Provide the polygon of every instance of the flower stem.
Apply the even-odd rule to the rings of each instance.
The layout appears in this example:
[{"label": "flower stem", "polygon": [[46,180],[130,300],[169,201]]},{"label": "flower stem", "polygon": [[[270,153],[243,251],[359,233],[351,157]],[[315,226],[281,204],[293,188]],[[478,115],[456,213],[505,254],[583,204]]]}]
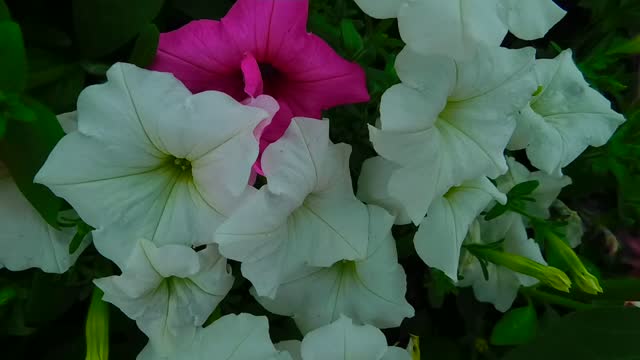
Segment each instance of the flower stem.
[{"label": "flower stem", "polygon": [[584,310],[592,308],[593,306],[589,304],[584,303],[569,299],[565,297],[553,294],[538,290],[534,288],[520,288],[521,293],[529,297],[538,299],[546,303],[561,306],[567,308],[578,310]]}]

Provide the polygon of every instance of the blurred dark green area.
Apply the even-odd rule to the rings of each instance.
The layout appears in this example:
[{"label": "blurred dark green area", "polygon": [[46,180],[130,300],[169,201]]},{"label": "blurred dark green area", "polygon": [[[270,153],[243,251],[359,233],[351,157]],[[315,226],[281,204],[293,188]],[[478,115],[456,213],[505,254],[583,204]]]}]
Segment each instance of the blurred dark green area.
[{"label": "blurred dark green area", "polygon": [[[547,290],[548,302],[523,295],[516,300],[513,312],[504,316],[489,305],[476,302],[470,289],[456,289],[441,273],[430,271],[416,255],[411,240],[416,228],[408,226],[394,228],[400,260],[408,275],[407,297],[416,310],[416,317],[405,321],[400,328],[384,330],[391,344],[406,345],[410,334],[419,335],[424,359],[565,359],[572,356],[584,359],[629,359],[640,332],[640,310],[607,307],[628,300],[640,300],[640,282],[624,278],[630,270],[623,260],[628,254],[623,238],[639,238],[640,200],[640,27],[640,0],[557,0],[569,15],[543,39],[527,43],[509,36],[504,44],[511,47],[536,46],[539,57],[552,58],[562,49],[572,48],[579,66],[592,86],[604,93],[628,120],[605,147],[588,149],[567,171],[574,181],[560,196],[586,220],[587,232],[579,253],[586,263],[602,276],[605,294],[599,297],[577,292],[566,295]],[[74,110],[78,94],[87,86],[104,81],[105,72],[113,62],[122,61],[145,67],[153,60],[159,33],[175,29],[197,18],[219,19],[231,7],[233,0],[21,0],[0,0],[0,158],[9,168],[20,189],[47,221],[56,227],[57,212],[68,205],[31,180],[63,133],[53,115]],[[111,275],[118,270],[90,247],[67,274],[53,275],[34,270],[14,273],[0,269],[0,359],[85,359],[84,326],[94,278]],[[403,46],[395,20],[375,20],[364,15],[351,0],[312,0],[308,29],[322,37],[341,55],[364,66],[372,99],[371,103],[345,106],[330,110],[324,115],[331,119],[331,136],[334,141],[352,144],[351,170],[355,184],[363,161],[376,154],[368,140],[367,125],[376,122],[380,98],[385,89],[398,82],[393,67],[394,57]],[[291,319],[268,314],[248,294],[249,285],[233,263],[236,285],[212,317],[240,311],[269,316],[273,341],[301,338]],[[111,359],[133,359],[147,341],[132,321],[111,306]],[[553,295],[575,302],[575,307],[553,304]]]}]

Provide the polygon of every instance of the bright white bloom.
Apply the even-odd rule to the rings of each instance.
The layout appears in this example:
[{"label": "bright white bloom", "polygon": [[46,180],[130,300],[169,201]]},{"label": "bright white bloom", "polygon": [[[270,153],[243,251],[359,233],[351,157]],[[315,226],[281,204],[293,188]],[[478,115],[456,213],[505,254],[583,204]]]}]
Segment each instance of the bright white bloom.
[{"label": "bright white bloom", "polygon": [[490,202],[496,200],[502,203],[506,203],[506,196],[500,192],[486,177],[480,179],[466,182],[459,186],[451,189],[443,196],[435,199],[432,203],[414,238],[415,249],[422,260],[431,267],[441,270],[455,283],[458,279],[458,266],[460,258],[461,246],[467,235],[470,226],[476,218],[487,206]]},{"label": "bright white bloom", "polygon": [[521,112],[517,119],[518,126],[509,145],[510,149],[525,149],[532,164],[539,169],[557,176],[562,175],[562,168],[572,162],[589,146],[601,146],[605,144],[619,125],[625,121],[624,117],[611,109],[609,101],[596,91],[590,87],[573,61],[571,50],[566,50],[554,59],[543,59],[536,62],[535,70],[540,90],[528,105]]},{"label": "bright white bloom", "polygon": [[252,131],[260,121],[269,116],[265,111],[240,104],[223,93],[210,91],[193,95],[172,75],[138,68],[133,65],[118,63],[108,71],[106,83],[89,87],[82,92],[78,100],[78,131],[66,135],[54,149],[35,180],[48,186],[55,193],[68,201],[85,221],[96,228],[94,239],[97,250],[123,268],[135,245],[133,239],[146,238],[159,245],[177,242],[187,245],[211,244],[213,233],[247,190],[251,168],[258,154],[258,144]]},{"label": "bright white bloom", "polygon": [[505,172],[507,168],[503,153],[515,127],[513,115],[527,103],[536,87],[531,71],[534,61],[534,49],[507,50],[503,48],[481,49],[472,62],[457,62],[449,58],[437,56],[421,56],[406,48],[397,56],[396,69],[402,83],[392,87],[383,95],[380,110],[380,128],[370,127],[370,138],[379,155],[401,166],[391,176],[388,183],[388,195],[403,206],[414,223],[420,224],[434,198],[442,196],[453,186],[485,176],[494,178]]},{"label": "bright white bloom", "polygon": [[289,341],[275,345],[280,349],[287,349],[292,356],[292,360],[324,360],[328,359],[371,360],[410,360],[410,355],[406,350],[396,347],[388,346],[384,334],[378,329],[370,325],[357,325],[348,317],[341,315],[336,321],[308,333],[301,342],[295,341]]},{"label": "bright white bloom", "polygon": [[225,257],[241,261],[243,275],[251,281],[260,296],[274,297],[279,284],[286,278],[307,266],[327,267],[343,259],[349,260],[364,259],[367,254],[368,222],[367,207],[354,197],[349,169],[350,146],[343,144],[333,145],[329,139],[329,122],[313,119],[295,118],[281,139],[269,146],[262,155],[262,167],[268,183],[247,199],[216,232],[215,239]]},{"label": "bright white bloom", "polygon": [[234,280],[225,259],[218,254],[215,245],[210,245],[198,252],[184,245],[167,245],[159,247],[147,240],[141,239],[137,244],[126,266],[122,270],[122,275],[93,280],[104,293],[103,300],[111,303],[118,307],[128,316],[136,321],[140,329],[146,334],[157,349],[172,349],[181,341],[180,337],[195,333],[196,327],[202,325],[231,288]]},{"label": "bright white bloom", "polygon": [[375,18],[398,18],[398,24],[401,37],[412,49],[424,54],[440,54],[452,56],[456,58],[466,58],[473,54],[473,50],[477,45],[495,47],[500,45],[508,31],[525,40],[531,40],[543,37],[566,13],[551,0],[386,0],[354,0],[364,12]]},{"label": "bright white bloom", "polygon": [[534,40],[544,37],[546,33],[566,15],[566,12],[551,0],[498,0],[498,13],[502,20],[508,27],[509,31],[517,37],[524,40]]},{"label": "bright white bloom", "polygon": [[[0,161],[0,268],[5,267],[12,271],[20,271],[30,268],[39,268],[46,272],[53,273],[63,273],[69,269],[89,243],[86,238],[80,246],[73,254],[69,254],[69,245],[76,232],[76,227],[63,227],[59,231],[49,225],[23,195],[11,177],[7,168]],[[58,120],[65,132],[75,131],[76,125],[73,113],[57,115]],[[64,219],[79,219],[74,211],[64,211],[59,215]]]},{"label": "bright white bloom", "polygon": [[194,334],[183,334],[175,351],[167,354],[159,354],[149,343],[143,350],[136,360],[291,360],[291,356],[286,351],[280,352],[276,350],[269,337],[268,329],[269,325],[266,317],[259,317],[243,313],[238,315],[232,314],[224,316],[205,328],[198,328]]},{"label": "bright white bloom", "polygon": [[[463,256],[461,263],[461,273],[463,278],[460,282],[459,286],[472,286],[475,296],[479,301],[492,303],[496,309],[503,312],[508,310],[517,296],[519,286],[531,286],[538,283],[537,279],[513,271],[507,268],[490,263],[487,264],[488,280],[485,279],[479,260],[466,252]],[[473,224],[466,243],[471,244],[487,244],[499,241],[504,239],[503,250],[507,253],[523,256],[541,264],[547,265],[536,242],[528,237],[522,217],[514,213],[507,213],[489,222],[482,220]]]},{"label": "bright white bloom", "polygon": [[527,214],[544,219],[549,218],[549,208],[556,199],[563,188],[571,183],[571,179],[567,176],[553,176],[541,171],[530,172],[525,166],[518,162],[513,158],[507,156],[507,161],[509,169],[508,172],[496,179],[496,183],[499,190],[506,194],[516,185],[528,181],[538,181],[539,185],[529,196],[536,201],[525,203],[525,210]]},{"label": "bright white bloom", "polygon": [[369,214],[369,232],[366,259],[352,261],[341,261],[328,268],[303,268],[292,274],[282,282],[275,299],[260,297],[256,298],[267,310],[279,314],[293,317],[300,330],[305,333],[337,320],[342,313],[359,323],[371,324],[379,328],[398,327],[405,317],[411,317],[414,313],[412,306],[405,300],[406,278],[403,268],[398,264],[395,243],[390,231],[395,219],[384,210],[375,206],[368,206]]}]

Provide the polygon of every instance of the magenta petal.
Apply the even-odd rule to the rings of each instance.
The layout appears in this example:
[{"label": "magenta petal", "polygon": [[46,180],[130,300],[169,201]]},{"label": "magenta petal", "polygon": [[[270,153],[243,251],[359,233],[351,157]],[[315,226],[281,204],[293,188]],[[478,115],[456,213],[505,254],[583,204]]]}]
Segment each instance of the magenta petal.
[{"label": "magenta petal", "polygon": [[297,116],[304,116],[316,118],[321,117],[321,111],[339,105],[363,102],[367,102],[370,98],[366,86],[366,77],[364,71],[358,64],[350,62],[342,58],[320,38],[308,33],[304,48],[293,56],[286,60],[286,72],[287,82],[286,86],[279,87],[277,96],[279,100],[287,102],[293,112]]},{"label": "magenta petal", "polygon": [[260,139],[259,147],[260,149],[258,158],[254,166],[254,170],[258,172],[261,175],[265,175],[264,174],[261,168],[261,159],[264,151],[271,143],[275,142],[282,137],[289,126],[293,117],[294,117],[290,109],[285,102],[279,101],[280,109],[275,115],[268,126],[264,130]]},{"label": "magenta petal", "polygon": [[220,22],[209,20],[200,20],[191,22],[179,29],[171,32],[161,33],[156,58],[150,68],[153,70],[173,73],[180,80],[193,92],[199,92],[207,90],[216,90],[225,92],[239,100],[244,98],[242,75],[240,67],[244,52],[237,49],[229,39]]},{"label": "magenta petal", "polygon": [[254,98],[262,94],[263,92],[263,82],[262,77],[258,63],[255,58],[251,53],[247,53],[242,60],[241,64],[241,68],[244,78],[244,90],[246,94]]},{"label": "magenta petal", "polygon": [[260,61],[272,59],[278,56],[283,48],[292,42],[291,35],[306,33],[306,25],[308,14],[308,0],[238,0],[224,18],[221,20],[229,37],[233,38],[236,45],[251,53]]}]

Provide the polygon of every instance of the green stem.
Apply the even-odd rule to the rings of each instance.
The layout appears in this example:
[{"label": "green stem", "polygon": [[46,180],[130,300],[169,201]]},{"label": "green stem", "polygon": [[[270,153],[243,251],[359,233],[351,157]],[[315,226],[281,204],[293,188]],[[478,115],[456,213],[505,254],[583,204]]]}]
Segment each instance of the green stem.
[{"label": "green stem", "polygon": [[565,307],[577,310],[585,310],[590,309],[593,307],[592,305],[576,301],[558,295],[552,294],[538,290],[534,288],[521,288],[521,293],[525,295],[542,301],[546,303]]}]

